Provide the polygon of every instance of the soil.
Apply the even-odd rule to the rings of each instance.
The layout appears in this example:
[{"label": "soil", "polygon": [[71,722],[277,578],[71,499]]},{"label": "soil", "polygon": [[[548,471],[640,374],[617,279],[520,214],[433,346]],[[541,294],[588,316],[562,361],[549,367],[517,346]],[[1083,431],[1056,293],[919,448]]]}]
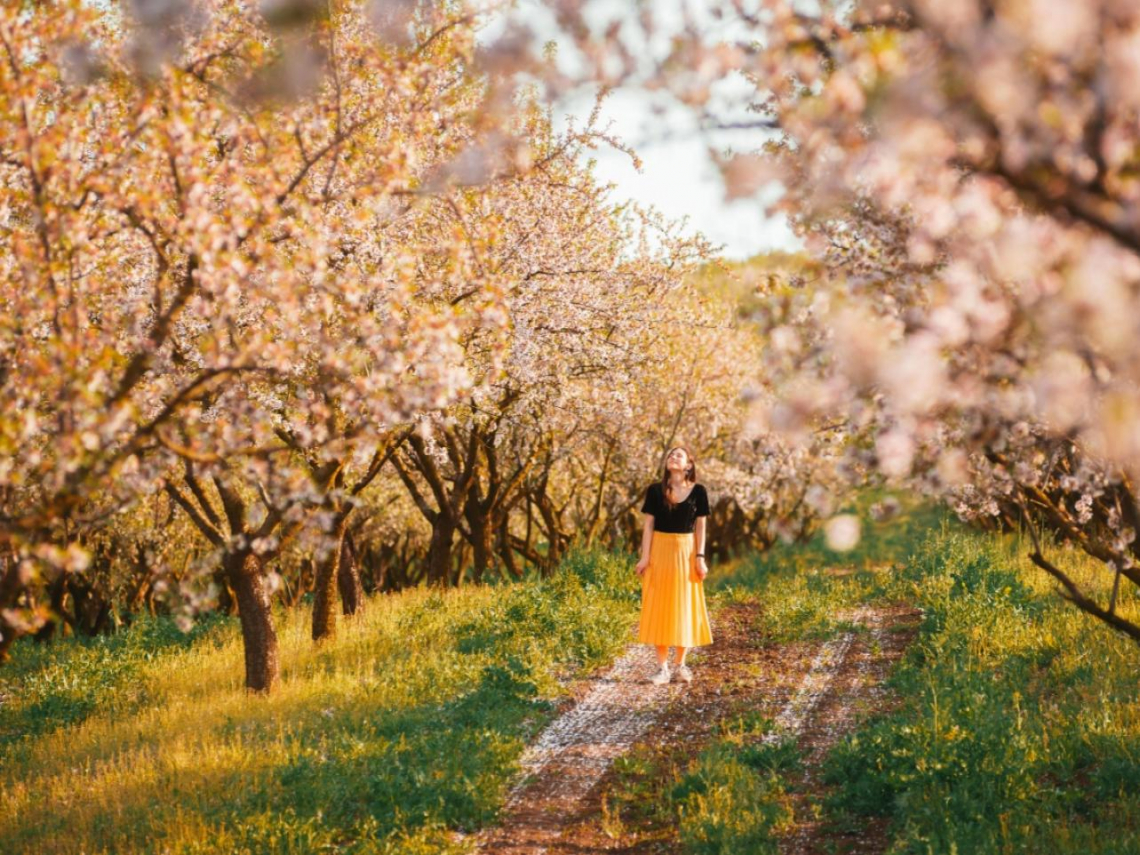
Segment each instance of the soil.
[{"label": "soil", "polygon": [[525,775],[507,802],[500,825],[478,835],[478,851],[500,855],[584,855],[588,853],[678,853],[674,818],[614,809],[615,793],[627,784],[612,768],[614,758],[631,753],[655,770],[682,768],[728,723],[745,713],[776,722],[776,733],[795,736],[804,760],[801,772],[786,775],[796,820],[791,833],[780,841],[780,852],[789,855],[868,855],[885,851],[889,842],[883,822],[870,822],[862,827],[828,828],[816,818],[816,807],[827,792],[817,773],[824,755],[868,713],[885,709],[895,701],[880,685],[915,635],[921,615],[908,606],[863,607],[835,617],[866,627],[866,631],[848,632],[830,640],[767,644],[757,630],[761,605],[745,603],[722,606],[713,615],[714,645],[690,653],[694,682],[655,687],[645,680],[654,669],[653,650],[635,645],[609,670],[586,681],[573,692],[576,702],[542,735],[523,760]]}]

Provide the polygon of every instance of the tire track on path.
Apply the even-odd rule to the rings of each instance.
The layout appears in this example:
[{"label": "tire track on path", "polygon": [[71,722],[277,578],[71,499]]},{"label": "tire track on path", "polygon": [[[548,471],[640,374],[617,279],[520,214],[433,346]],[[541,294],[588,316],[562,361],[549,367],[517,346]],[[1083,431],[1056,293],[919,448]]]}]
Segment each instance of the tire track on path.
[{"label": "tire track on path", "polygon": [[866,632],[848,632],[828,643],[842,649],[842,655],[809,701],[800,701],[805,710],[798,720],[794,734],[803,757],[803,771],[795,780],[796,831],[779,843],[780,855],[875,855],[885,851],[889,844],[885,823],[873,821],[857,831],[829,829],[818,819],[814,807],[828,790],[819,779],[820,766],[830,749],[855,728],[869,709],[882,710],[888,702],[882,683],[913,638],[921,614],[908,607],[863,607],[836,614],[837,619],[865,626]]},{"label": "tire track on path", "polygon": [[682,689],[677,682],[658,687],[647,681],[657,664],[653,648],[632,644],[607,672],[594,680],[585,697],[543,731],[521,760],[522,778],[507,797],[502,824],[476,837],[480,851],[517,855],[573,851],[562,846],[563,829],[591,807],[585,799],[617,757],[627,752]]},{"label": "tire track on path", "polygon": [[821,790],[817,769],[828,749],[853,727],[866,706],[881,706],[884,700],[880,684],[913,635],[890,630],[916,616],[906,607],[861,607],[836,615],[837,619],[865,626],[868,631],[850,630],[823,643],[757,644],[754,628],[759,606],[727,606],[714,615],[715,644],[699,653],[693,685],[654,686],[646,681],[656,664],[652,648],[631,645],[607,672],[591,680],[581,700],[544,730],[522,758],[522,778],[508,796],[499,826],[474,835],[477,851],[497,855],[582,855],[606,852],[668,852],[676,849],[675,829],[668,843],[658,832],[645,837],[646,829],[628,829],[617,836],[602,826],[601,786],[615,759],[639,744],[653,744],[678,756],[695,755],[725,719],[749,709],[771,716],[775,726],[762,740],[795,739],[804,755],[804,770],[795,783],[796,831],[780,841],[780,852],[789,855],[829,852],[865,853],[882,852],[886,841],[881,829],[841,839],[821,828],[810,808]]}]

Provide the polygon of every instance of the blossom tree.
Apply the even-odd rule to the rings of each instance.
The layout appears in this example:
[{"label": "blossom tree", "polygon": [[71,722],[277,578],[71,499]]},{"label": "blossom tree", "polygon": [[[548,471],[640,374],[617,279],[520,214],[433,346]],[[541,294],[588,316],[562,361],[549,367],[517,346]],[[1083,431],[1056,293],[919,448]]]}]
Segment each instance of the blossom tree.
[{"label": "blossom tree", "polygon": [[[554,134],[547,115],[533,107],[513,133],[528,141],[532,166],[525,175],[498,180],[438,207],[442,221],[466,233],[484,268],[499,280],[511,332],[504,353],[488,347],[486,334],[473,335],[467,343],[473,375],[485,379],[466,404],[427,424],[426,437],[413,434],[392,462],[433,530],[428,578],[456,581],[451,549],[458,534],[472,545],[474,578],[480,579],[499,554],[509,569],[519,545],[529,560],[538,559],[528,544],[514,539],[507,516],[521,502],[541,515],[549,548],[542,564],[556,563],[566,541],[547,492],[537,485],[547,485],[567,427],[591,390],[623,388],[630,382],[629,367],[646,360],[644,335],[705,249],[701,242],[668,236],[657,252],[638,242],[626,210],[606,200],[607,188],[598,185],[581,163],[583,147],[607,143],[591,121],[583,128]],[[443,292],[442,299],[465,304],[471,289],[465,285]]]},{"label": "blossom tree", "polygon": [[[377,436],[426,408],[442,406],[469,386],[455,342],[495,302],[475,294],[465,319],[415,303],[414,245],[359,239],[371,226],[400,220],[429,189],[430,176],[478,139],[478,128],[461,121],[487,93],[469,59],[475,50],[470,15],[444,7],[407,23],[408,44],[379,41],[365,5],[342,4],[333,17],[292,19],[270,5],[265,15],[228,2],[199,4],[170,18],[124,17],[75,1],[6,8],[0,14],[3,210],[0,351],[5,408],[0,417],[0,543],[4,545],[2,643],[35,628],[47,615],[15,607],[30,584],[83,570],[89,559],[77,535],[159,486],[197,503],[199,529],[223,539],[244,621],[268,621],[263,562],[250,557],[292,507],[321,506],[305,456],[368,434],[352,452],[368,461]],[[203,490],[177,490],[180,457],[208,475],[226,514],[226,527]],[[276,678],[271,656],[260,656],[249,686],[268,689]],[[330,399],[352,426],[329,432]],[[265,517],[250,523],[248,495],[258,495]],[[436,252],[459,239],[446,233],[432,240]]]},{"label": "blossom tree", "polygon": [[[731,195],[748,195],[779,177],[784,192],[772,209],[788,215],[823,274],[808,294],[793,281],[781,283],[794,312],[772,314],[771,341],[779,351],[780,395],[756,411],[760,422],[794,435],[819,424],[840,423],[850,432],[851,472],[870,467],[884,477],[949,497],[966,517],[1001,516],[1028,521],[1036,539],[1032,559],[1055,577],[1073,603],[1138,639],[1140,631],[1109,604],[1099,603],[1045,557],[1037,530],[1041,524],[1104,560],[1117,581],[1140,582],[1136,565],[1136,475],[1140,457],[1140,397],[1134,348],[1140,295],[1140,196],[1135,78],[1140,50],[1140,10],[1118,0],[1048,3],[1019,0],[941,3],[930,0],[803,4],[772,0],[753,5],[734,1],[707,5],[704,20],[691,15],[671,31],[666,55],[644,63],[629,49],[671,26],[653,13],[600,29],[587,4],[558,4],[564,30],[579,47],[594,80],[645,82],[673,93],[714,127],[729,125],[756,133],[750,151],[716,153]],[[726,120],[718,82],[741,75],[754,85]]]}]

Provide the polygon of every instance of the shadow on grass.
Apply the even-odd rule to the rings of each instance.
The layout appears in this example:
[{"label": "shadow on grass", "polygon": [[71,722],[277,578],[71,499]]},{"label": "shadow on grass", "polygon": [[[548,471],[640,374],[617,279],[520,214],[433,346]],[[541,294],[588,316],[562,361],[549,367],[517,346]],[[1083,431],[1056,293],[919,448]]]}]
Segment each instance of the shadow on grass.
[{"label": "shadow on grass", "polygon": [[[87,648],[69,644],[25,668],[21,679],[40,682],[41,695],[6,711],[8,726],[22,734],[0,756],[10,763],[11,811],[0,813],[0,836],[18,852],[120,851],[302,853],[328,850],[357,853],[440,853],[454,849],[454,834],[493,822],[525,744],[549,719],[558,679],[602,663],[625,645],[632,614],[627,555],[573,555],[564,570],[545,580],[504,587],[492,597],[465,597],[459,592],[412,596],[409,604],[385,615],[369,632],[372,661],[362,660],[361,639],[346,638],[294,673],[290,688],[299,702],[266,716],[264,705],[234,706],[234,717],[215,715],[209,685],[193,699],[209,720],[195,729],[193,720],[135,677],[144,662],[151,673],[175,645],[211,644],[206,626],[191,636],[119,636],[87,666],[93,673],[72,686],[64,679],[77,658],[85,661]],[[35,751],[44,747],[23,724],[35,712],[47,717],[38,734],[103,717],[110,710],[114,733],[59,763],[50,775],[35,765]],[[226,621],[218,624],[219,638],[232,645],[236,630]],[[32,816],[31,804],[51,799],[50,815]],[[233,700],[232,687],[217,687],[219,704]],[[179,724],[177,732],[162,730],[163,715]],[[195,682],[190,673],[176,687]]]},{"label": "shadow on grass", "polygon": [[73,637],[42,645],[25,638],[13,649],[13,660],[0,671],[0,693],[6,697],[0,705],[0,760],[4,757],[6,750],[25,740],[81,723],[96,711],[110,711],[119,716],[130,715],[153,700],[139,676],[143,666],[169,651],[188,649],[198,644],[219,640],[237,629],[237,619],[207,614],[188,632],[181,631],[169,618],[142,617],[115,634],[91,638]]},{"label": "shadow on grass", "polygon": [[345,852],[377,852],[428,829],[472,830],[493,821],[525,738],[548,718],[551,704],[537,698],[537,688],[526,665],[514,660],[484,668],[473,689],[445,703],[366,713],[360,706],[291,727],[285,741],[285,761],[257,767],[257,742],[276,739],[276,727],[263,726],[242,735],[250,766],[222,766],[190,772],[185,779],[148,780],[117,787],[114,804],[94,805],[83,799],[54,807],[49,816],[5,838],[18,851],[33,844],[45,851],[64,851],[51,844],[69,839],[89,851],[143,850],[150,846],[177,853],[248,851],[262,853],[308,852],[329,847]]}]

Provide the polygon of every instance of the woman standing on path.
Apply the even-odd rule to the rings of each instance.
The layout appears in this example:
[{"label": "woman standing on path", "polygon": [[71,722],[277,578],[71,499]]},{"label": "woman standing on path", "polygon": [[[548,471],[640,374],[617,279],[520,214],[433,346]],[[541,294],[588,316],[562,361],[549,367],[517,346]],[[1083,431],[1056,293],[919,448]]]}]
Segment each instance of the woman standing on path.
[{"label": "woman standing on path", "polygon": [[676,446],[667,454],[662,481],[649,485],[641,510],[645,515],[640,559],[635,569],[642,580],[642,604],[638,642],[655,645],[659,669],[649,680],[660,686],[670,680],[668,649],[676,646],[676,677],[685,682],[690,682],[693,676],[684,661],[689,648],[711,644],[712,640],[703,587],[708,570],[704,554],[706,523],[709,512],[707,493],[703,485],[696,483],[695,461],[686,447]]}]

